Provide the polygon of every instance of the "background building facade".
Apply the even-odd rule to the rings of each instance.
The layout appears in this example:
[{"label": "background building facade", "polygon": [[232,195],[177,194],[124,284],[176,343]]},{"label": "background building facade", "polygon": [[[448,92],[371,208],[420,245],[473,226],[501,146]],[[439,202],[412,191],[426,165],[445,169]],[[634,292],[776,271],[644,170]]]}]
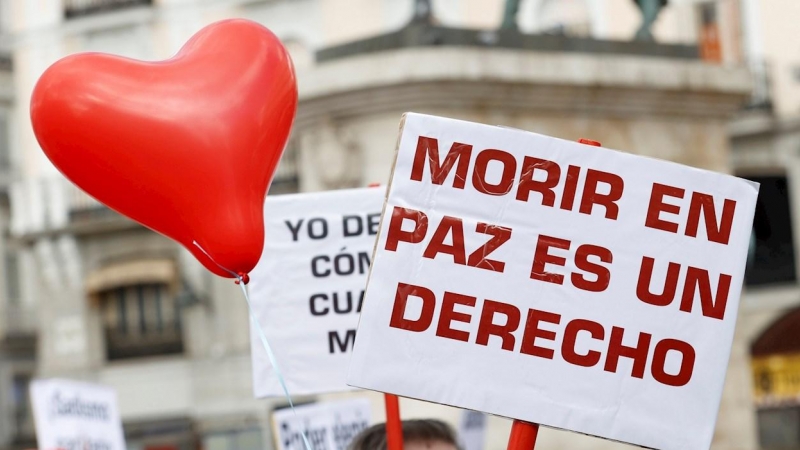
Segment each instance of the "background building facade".
[{"label": "background building facade", "polygon": [[[103,208],[63,179],[37,146],[28,115],[30,94],[39,75],[58,58],[80,51],[101,51],[144,60],[168,59],[194,33],[208,23],[233,16],[253,19],[272,29],[290,48],[298,73],[300,104],[293,134],[271,194],[362,186],[388,178],[401,113],[414,111],[514,127],[570,139],[592,138],[610,147],[752,178],[763,183],[750,268],[713,448],[722,449],[800,448],[800,385],[781,380],[800,375],[793,353],[800,352],[800,318],[793,312],[800,304],[795,236],[800,142],[800,45],[796,30],[800,9],[795,0],[672,1],[655,24],[656,44],[629,43],[641,20],[634,2],[629,0],[527,0],[519,12],[520,31],[540,34],[538,39],[516,41],[497,31],[503,10],[502,0],[432,0],[435,23],[411,25],[415,1],[409,0],[0,0],[0,47],[9,57],[0,66],[0,213],[3,217],[0,306],[0,448],[20,448],[33,444],[26,384],[34,377],[67,377],[105,383],[117,389],[130,448],[225,449],[271,448],[270,410],[284,400],[256,401],[252,397],[247,314],[238,287],[205,271],[183,248]],[[539,444],[546,449],[612,449],[623,445],[552,430],[543,430]],[[409,401],[403,404],[404,415],[458,418],[456,409]],[[491,418],[486,448],[504,449],[510,421]],[[391,36],[369,51],[356,41],[377,35]],[[472,28],[474,41],[454,39],[449,28]],[[363,394],[375,399],[376,420],[382,420],[380,396]],[[580,38],[602,42],[587,52]]]}]

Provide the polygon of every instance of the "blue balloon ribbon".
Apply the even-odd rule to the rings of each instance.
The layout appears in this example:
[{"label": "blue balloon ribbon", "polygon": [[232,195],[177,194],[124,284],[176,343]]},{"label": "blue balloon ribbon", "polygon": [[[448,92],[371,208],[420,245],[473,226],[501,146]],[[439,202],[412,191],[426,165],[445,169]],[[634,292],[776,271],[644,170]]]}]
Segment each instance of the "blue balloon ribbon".
[{"label": "blue balloon ribbon", "polygon": [[[276,357],[260,324],[257,318],[251,303],[248,291],[242,276],[224,267],[218,263],[194,240],[193,244],[221,269],[228,273],[236,279],[242,290],[248,309],[249,318],[257,333],[263,347],[274,370],[286,398],[294,415],[298,416],[283,375],[279,367]],[[301,430],[301,434],[306,450],[311,450],[305,431]]]}]

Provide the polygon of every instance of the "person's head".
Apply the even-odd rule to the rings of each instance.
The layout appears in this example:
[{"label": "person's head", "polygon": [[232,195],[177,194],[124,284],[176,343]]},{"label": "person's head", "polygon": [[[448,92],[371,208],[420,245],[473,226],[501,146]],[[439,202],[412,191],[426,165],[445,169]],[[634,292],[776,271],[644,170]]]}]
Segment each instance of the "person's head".
[{"label": "person's head", "polygon": [[[431,419],[423,419],[419,420],[403,420],[403,430],[404,450],[458,450],[456,434],[448,424],[439,420]],[[347,450],[387,450],[386,424],[382,423],[366,429],[354,438]]]}]

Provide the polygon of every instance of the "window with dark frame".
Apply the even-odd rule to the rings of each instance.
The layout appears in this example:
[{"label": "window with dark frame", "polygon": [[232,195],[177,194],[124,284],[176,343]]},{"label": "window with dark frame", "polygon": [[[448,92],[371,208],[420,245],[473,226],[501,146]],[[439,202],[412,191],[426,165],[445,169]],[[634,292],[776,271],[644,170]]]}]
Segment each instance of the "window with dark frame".
[{"label": "window with dark frame", "polygon": [[9,305],[18,305],[20,301],[21,291],[20,287],[19,270],[18,258],[16,253],[10,251],[5,253],[5,270],[6,292]]},{"label": "window with dark frame", "polygon": [[32,378],[32,374],[23,373],[19,373],[12,376],[12,389],[11,396],[14,415],[14,433],[17,438],[28,438],[33,432],[32,412],[29,393],[29,388]]},{"label": "window with dark frame", "polygon": [[745,280],[746,285],[753,286],[787,283],[792,283],[796,281],[796,267],[789,190],[787,176],[744,177],[761,184],[756,206],[750,249],[748,256]]},{"label": "window with dark frame", "polygon": [[10,141],[9,134],[10,130],[7,112],[0,112],[0,170],[5,171],[9,171],[11,168]]},{"label": "window with dark frame", "polygon": [[153,0],[64,0],[64,17],[69,19],[94,14],[118,10],[138,6],[148,6],[153,4]]},{"label": "window with dark frame", "polygon": [[787,450],[800,448],[800,408],[796,407],[785,407],[783,408],[760,409],[757,413],[759,432],[759,440],[760,448],[764,450]]},{"label": "window with dark frame", "polygon": [[705,1],[695,5],[698,9],[699,22],[698,26],[699,44],[700,55],[703,60],[714,63],[722,62],[722,54],[718,15],[718,7],[716,2],[710,1]]},{"label": "window with dark frame", "polygon": [[107,359],[112,360],[183,353],[184,349],[182,331],[180,308],[166,284],[137,284],[108,290],[101,293],[100,298],[106,344]]},{"label": "window with dark frame", "polygon": [[752,342],[750,347],[754,402],[757,409],[759,448],[765,450],[787,450],[800,448],[800,403],[796,394],[800,391],[800,337],[800,308],[795,308],[776,319]]}]

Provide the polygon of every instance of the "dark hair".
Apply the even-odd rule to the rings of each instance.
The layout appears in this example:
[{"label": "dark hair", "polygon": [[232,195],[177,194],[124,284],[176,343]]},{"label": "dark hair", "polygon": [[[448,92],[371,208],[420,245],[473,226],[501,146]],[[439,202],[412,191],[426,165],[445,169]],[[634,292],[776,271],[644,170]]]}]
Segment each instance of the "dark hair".
[{"label": "dark hair", "polygon": [[[438,441],[451,444],[458,448],[456,434],[452,428],[446,423],[442,421],[433,419],[421,419],[419,420],[404,420],[402,423],[404,442],[425,441]],[[348,447],[348,450],[387,450],[386,426],[384,422],[373,426],[364,430],[355,437]]]}]

